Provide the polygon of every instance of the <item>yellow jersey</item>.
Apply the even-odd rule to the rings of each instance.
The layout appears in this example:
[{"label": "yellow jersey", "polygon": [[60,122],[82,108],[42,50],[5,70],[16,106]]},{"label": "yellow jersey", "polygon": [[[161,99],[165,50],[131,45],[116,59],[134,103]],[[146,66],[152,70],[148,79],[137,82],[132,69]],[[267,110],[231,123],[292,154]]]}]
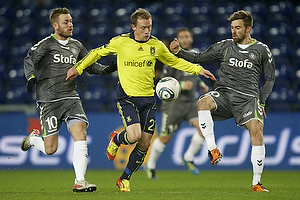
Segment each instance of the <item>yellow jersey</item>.
[{"label": "yellow jersey", "polygon": [[200,66],[186,61],[173,55],[165,45],[165,44],[152,35],[149,40],[144,42],[135,41],[133,32],[125,34],[112,38],[109,43],[90,51],[88,55],[73,66],[78,70],[80,75],[84,69],[92,64],[102,57],[109,55],[117,55],[117,68],[120,84],[127,96],[141,97],[154,96],[154,89],[155,67],[156,59],[169,66],[189,73],[198,75],[202,67]]}]

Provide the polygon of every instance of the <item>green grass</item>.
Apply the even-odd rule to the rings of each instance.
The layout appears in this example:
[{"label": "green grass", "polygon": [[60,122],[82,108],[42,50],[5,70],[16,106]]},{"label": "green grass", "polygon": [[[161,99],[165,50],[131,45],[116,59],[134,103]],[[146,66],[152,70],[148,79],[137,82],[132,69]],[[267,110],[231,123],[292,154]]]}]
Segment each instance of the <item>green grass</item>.
[{"label": "green grass", "polygon": [[117,200],[128,199],[132,200],[153,199],[203,199],[212,200],[216,199],[225,200],[237,200],[256,199],[261,200],[270,199],[274,200],[279,199],[290,200],[295,199],[300,200],[300,171],[265,171],[263,175],[262,181],[265,187],[270,191],[269,193],[261,192],[251,192],[252,171],[200,171],[199,176],[195,176],[187,171],[171,171],[159,170],[157,173],[160,179],[156,180],[148,180],[144,172],[141,170],[135,173],[131,179],[131,193],[121,193],[115,184],[117,178],[121,175],[122,171],[94,170],[89,170],[86,175],[89,182],[94,183],[98,186],[97,191],[92,193],[73,193],[72,191],[74,176],[74,171],[35,170],[29,171],[15,170],[0,171],[0,200],[27,199],[40,199],[44,200],[49,199],[70,199],[74,200],[79,199],[92,199]]}]

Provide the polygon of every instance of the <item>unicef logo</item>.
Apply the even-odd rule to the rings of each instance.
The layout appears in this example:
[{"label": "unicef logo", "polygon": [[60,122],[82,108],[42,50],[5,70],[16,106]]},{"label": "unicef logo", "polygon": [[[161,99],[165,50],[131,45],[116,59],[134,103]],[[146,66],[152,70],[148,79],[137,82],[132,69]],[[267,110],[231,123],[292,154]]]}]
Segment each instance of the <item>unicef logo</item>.
[{"label": "unicef logo", "polygon": [[148,63],[147,64],[146,63],[147,67],[151,67],[153,62],[150,60],[146,62]]}]

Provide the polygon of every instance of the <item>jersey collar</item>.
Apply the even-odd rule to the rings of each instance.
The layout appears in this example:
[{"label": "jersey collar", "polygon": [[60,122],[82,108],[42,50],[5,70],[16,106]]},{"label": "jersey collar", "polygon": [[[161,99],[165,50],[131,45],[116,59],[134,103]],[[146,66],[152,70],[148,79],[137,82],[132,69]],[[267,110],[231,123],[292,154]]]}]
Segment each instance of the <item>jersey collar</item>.
[{"label": "jersey collar", "polygon": [[[253,39],[253,42],[248,45],[250,46],[257,42],[257,40],[255,39]],[[240,44],[236,43],[238,47]]]},{"label": "jersey collar", "polygon": [[134,31],[132,31],[131,33],[130,31],[130,36],[129,37],[137,42],[142,43],[144,43],[148,41],[152,36],[151,35],[147,41],[139,41],[135,40],[134,33]]},{"label": "jersey collar", "polygon": [[[58,41],[60,40],[52,33],[51,36],[57,40]],[[67,40],[69,41],[69,37]]]}]

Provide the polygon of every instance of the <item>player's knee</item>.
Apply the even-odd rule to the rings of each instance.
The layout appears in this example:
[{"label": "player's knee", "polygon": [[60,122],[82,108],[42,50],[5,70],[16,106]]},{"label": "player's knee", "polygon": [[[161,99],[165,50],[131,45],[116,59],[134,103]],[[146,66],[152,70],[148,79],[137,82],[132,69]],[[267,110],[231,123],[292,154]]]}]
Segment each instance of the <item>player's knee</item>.
[{"label": "player's knee", "polygon": [[142,132],[140,131],[133,131],[126,133],[129,135],[127,136],[130,143],[134,143],[141,139],[142,135]]},{"label": "player's knee", "polygon": [[86,139],[87,134],[85,130],[81,131],[78,135],[78,140],[81,141],[85,141]]},{"label": "player's knee", "polygon": [[81,130],[83,131],[79,131],[75,133],[71,133],[73,137],[74,141],[86,141],[86,136],[87,134],[85,130]]},{"label": "player's knee", "polygon": [[57,151],[57,147],[52,146],[50,147],[45,147],[45,151],[47,155],[52,155]]},{"label": "player's knee", "polygon": [[256,130],[258,131],[251,131],[250,134],[251,141],[252,145],[257,146],[259,146],[263,145],[263,135],[262,131]]},{"label": "player's knee", "polygon": [[170,136],[159,136],[159,140],[164,144],[166,144],[170,141],[172,137]]},{"label": "player's knee", "polygon": [[197,105],[198,110],[200,110],[204,104],[203,97],[199,99],[198,98]]},{"label": "player's knee", "polygon": [[212,100],[209,96],[205,96],[201,98],[197,101],[197,107],[198,111],[201,110],[211,110],[215,108],[215,106]]}]

